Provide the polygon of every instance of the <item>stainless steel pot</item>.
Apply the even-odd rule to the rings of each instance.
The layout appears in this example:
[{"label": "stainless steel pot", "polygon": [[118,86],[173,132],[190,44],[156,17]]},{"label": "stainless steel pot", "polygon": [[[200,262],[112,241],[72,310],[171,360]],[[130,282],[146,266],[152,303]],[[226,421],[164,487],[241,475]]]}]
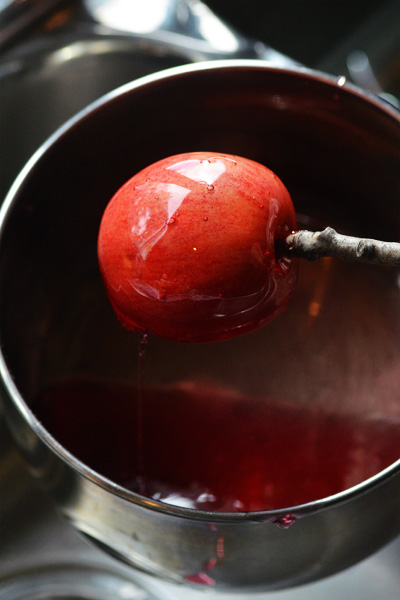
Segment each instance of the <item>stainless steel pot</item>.
[{"label": "stainless steel pot", "polygon": [[[217,514],[170,506],[138,496],[118,486],[76,459],[43,428],[30,409],[31,400],[50,383],[74,376],[128,379],[135,377],[134,343],[116,322],[104,294],[97,268],[96,241],[100,216],[111,195],[132,173],[164,156],[196,149],[209,149],[247,156],[268,165],[279,174],[291,191],[298,211],[312,220],[371,237],[397,239],[399,228],[398,165],[399,115],[392,107],[338,79],[304,69],[280,69],[263,62],[234,60],[179,67],[140,79],[111,93],[77,115],[48,140],[31,159],[13,185],[1,211],[1,369],[4,411],[12,432],[31,469],[76,527],[105,549],[138,568],[183,584],[214,556],[218,539],[224,538],[225,556],[211,573],[215,589],[261,590],[292,586],[337,572],[364,558],[396,536],[400,530],[400,459],[363,483],[335,495],[303,505],[256,513]],[[277,385],[294,394],[299,403],[331,401],[342,410],[360,410],[399,420],[400,365],[398,291],[394,272],[374,273],[368,312],[369,333],[354,330],[353,313],[344,308],[339,320],[335,312],[345,293],[328,287],[326,325],[298,333],[292,323],[305,324],[304,304],[296,304],[288,317],[289,336],[282,347],[278,325],[217,348],[169,346],[155,341],[157,359],[149,376],[163,379],[176,368],[175,376],[201,377],[206,372],[232,382],[233,372],[246,356],[246,372],[240,384],[257,393],[271,384],[259,365],[273,364]],[[289,514],[295,522],[288,530],[277,527],[276,521]],[[278,345],[285,353],[285,361],[273,359]],[[340,358],[349,347],[350,364],[344,365]],[[304,366],[315,358],[312,378]],[[360,309],[364,290],[356,289]]]}]

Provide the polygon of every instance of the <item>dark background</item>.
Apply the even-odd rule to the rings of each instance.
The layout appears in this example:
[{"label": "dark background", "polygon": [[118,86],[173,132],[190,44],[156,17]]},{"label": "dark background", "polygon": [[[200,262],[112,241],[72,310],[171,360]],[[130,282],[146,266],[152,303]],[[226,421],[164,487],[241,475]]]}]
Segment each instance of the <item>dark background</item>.
[{"label": "dark background", "polygon": [[363,50],[368,56],[382,86],[398,97],[400,93],[400,2],[395,0],[220,0],[206,0],[206,4],[216,13],[238,30],[258,39],[304,64],[304,65],[337,74],[347,74],[346,59],[351,50]]}]

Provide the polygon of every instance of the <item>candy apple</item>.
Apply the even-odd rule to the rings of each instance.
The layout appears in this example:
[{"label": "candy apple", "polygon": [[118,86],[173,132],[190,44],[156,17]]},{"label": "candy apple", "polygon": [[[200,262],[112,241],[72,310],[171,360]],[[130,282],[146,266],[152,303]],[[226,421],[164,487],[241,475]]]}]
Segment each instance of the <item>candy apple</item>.
[{"label": "candy apple", "polygon": [[295,213],[288,191],[278,177],[266,167],[249,159],[216,152],[193,152],[166,158],[142,170],[123,185],[115,194],[106,208],[100,226],[98,242],[99,265],[109,299],[121,323],[128,329],[147,331],[167,339],[184,342],[210,342],[230,338],[253,330],[268,322],[284,310],[294,290],[296,278],[296,270],[293,259],[276,255],[275,242],[296,229]]}]

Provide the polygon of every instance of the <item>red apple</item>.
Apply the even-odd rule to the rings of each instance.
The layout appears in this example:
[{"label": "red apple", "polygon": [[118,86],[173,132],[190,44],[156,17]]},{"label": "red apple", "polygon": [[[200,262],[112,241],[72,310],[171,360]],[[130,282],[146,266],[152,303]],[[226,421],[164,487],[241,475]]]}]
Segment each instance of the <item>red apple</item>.
[{"label": "red apple", "polygon": [[266,167],[249,159],[214,152],[194,152],[166,158],[142,170],[121,187],[112,198],[103,215],[98,238],[98,253],[100,268],[108,296],[121,323],[128,329],[147,331],[167,339],[185,342],[209,342],[226,339],[251,331],[268,322],[284,310],[295,287],[296,271],[292,259],[275,256],[275,240],[285,237],[296,228],[295,213],[288,191],[278,177]]}]

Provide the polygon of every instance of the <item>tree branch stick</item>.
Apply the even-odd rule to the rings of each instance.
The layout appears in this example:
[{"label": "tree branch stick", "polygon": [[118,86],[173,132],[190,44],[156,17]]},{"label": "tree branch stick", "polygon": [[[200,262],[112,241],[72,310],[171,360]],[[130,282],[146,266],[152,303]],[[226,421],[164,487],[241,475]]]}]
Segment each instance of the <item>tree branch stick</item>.
[{"label": "tree branch stick", "polygon": [[291,234],[286,238],[278,242],[280,252],[286,256],[304,258],[311,261],[324,257],[336,257],[348,262],[363,262],[400,267],[400,243],[379,241],[374,239],[360,238],[339,234],[333,229],[329,227],[321,231],[314,232],[303,230]]}]

